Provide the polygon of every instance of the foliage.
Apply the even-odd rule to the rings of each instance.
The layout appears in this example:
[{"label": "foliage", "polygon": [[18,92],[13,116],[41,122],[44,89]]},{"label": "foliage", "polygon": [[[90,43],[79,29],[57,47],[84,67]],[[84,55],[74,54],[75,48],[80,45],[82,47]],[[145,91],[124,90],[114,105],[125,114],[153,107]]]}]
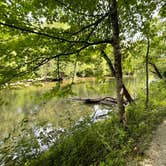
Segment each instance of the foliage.
[{"label": "foliage", "polygon": [[[32,0],[22,1],[13,0],[12,2],[3,0],[0,4],[1,15],[0,24],[1,34],[0,32],[1,40],[0,45],[2,49],[0,51],[1,55],[0,62],[1,60],[0,79],[1,84],[5,84],[7,82],[15,81],[28,78],[24,76],[32,77],[36,74],[33,72],[40,68],[39,67],[48,63],[53,60],[57,60],[58,57],[62,57],[62,61],[65,62],[70,61],[70,56],[72,56],[72,62],[78,54],[85,58],[87,54],[91,55],[96,52],[96,47],[111,44],[112,30],[110,23],[110,1],[99,0],[85,1],[70,1],[62,0],[64,1],[55,0],[57,1],[49,0],[47,3],[42,0]],[[164,8],[164,2],[156,1],[148,1],[150,0],[142,1],[133,0],[129,2],[123,1],[118,1],[118,7],[121,37],[122,43],[129,45],[133,42],[132,39],[135,33],[141,33],[147,29],[148,21],[151,19],[153,14],[156,9],[161,10],[161,17],[163,17],[162,11]],[[129,56],[125,55],[127,64],[131,61]],[[88,61],[94,62],[94,60],[90,60],[90,56],[88,56]],[[53,72],[56,68],[54,63],[54,69],[49,69]],[[128,69],[130,65],[124,65]],[[63,60],[67,57],[67,61]],[[158,30],[160,31],[161,25]],[[156,27],[154,23],[153,27]]]},{"label": "foliage", "polygon": [[[105,49],[106,53],[110,56],[114,55],[114,61],[118,87],[117,88],[118,104],[122,106],[122,96],[121,92],[122,82],[121,57],[121,49],[123,57],[123,68],[127,71],[134,72],[136,68],[142,73],[146,43],[146,38],[149,37],[151,42],[151,48],[150,53],[152,62],[158,62],[164,72],[165,52],[161,49],[165,47],[165,30],[161,24],[165,25],[164,18],[165,1],[156,0],[133,0],[129,1],[103,0],[74,0],[51,0],[47,1],[41,0],[29,0],[25,1],[11,0],[2,0],[0,3],[0,46],[2,49],[0,51],[0,86],[20,80],[29,78],[53,76],[55,78],[62,76],[72,78],[75,74],[76,63],[80,64],[77,74],[81,76],[94,76],[102,78],[105,69],[103,60],[99,59],[101,50]],[[116,115],[107,121],[97,123],[87,127],[86,125],[79,130],[74,130],[60,141],[57,142],[48,152],[44,153],[36,160],[27,162],[26,164],[40,164],[51,165],[62,164],[66,165],[77,164],[83,164],[88,165],[98,163],[112,165],[124,165],[125,161],[124,156],[133,152],[134,144],[145,138],[144,132],[148,133],[154,128],[154,124],[158,122],[158,118],[154,119],[156,115],[161,116],[163,111],[159,107],[165,107],[165,101],[152,98],[149,112],[145,111],[143,105],[144,100],[140,99],[136,106],[134,105],[127,107],[127,113],[129,126],[127,131],[118,123]],[[24,153],[37,146],[36,141],[32,134],[28,135],[26,130],[20,140],[10,139],[9,144],[3,152],[6,156],[2,157],[4,161],[11,162],[11,165],[15,164],[11,157],[8,153],[14,154],[21,146],[28,145],[28,149],[24,148],[25,150],[20,156],[19,164],[26,162],[28,158],[35,156],[26,156]],[[52,90],[52,94],[63,97],[73,93],[71,89],[72,84],[64,86],[58,84]],[[159,97],[155,90],[159,90],[164,85],[157,86],[152,84],[153,93],[161,99],[166,97],[162,90]],[[158,18],[154,18],[154,12],[158,12]],[[29,146],[31,138],[34,146]],[[46,93],[46,98],[53,97]],[[0,103],[4,102],[0,98]],[[26,133],[29,137],[25,138]],[[70,70],[67,69],[68,64]],[[149,127],[146,123],[150,123]]]},{"label": "foliage", "polygon": [[[150,99],[150,105],[149,110],[145,110],[144,104],[145,100],[142,91],[138,94],[138,98],[134,104],[127,106],[127,110],[126,114],[128,121],[128,128],[126,129],[118,122],[118,115],[116,111],[111,114],[109,119],[95,123],[92,123],[89,118],[84,119],[84,121],[78,123],[64,132],[53,128],[45,135],[48,126],[44,124],[35,124],[37,130],[42,126],[42,129],[38,136],[34,135],[34,130],[35,116],[31,114],[20,122],[14,129],[11,134],[2,141],[4,141],[1,145],[0,153],[1,161],[9,165],[48,165],[89,165],[98,164],[106,166],[124,165],[133,158],[142,156],[144,151],[147,147],[149,141],[150,141],[152,132],[166,115],[165,109],[166,105],[164,98],[166,97],[166,87],[164,81],[150,83],[150,95],[154,97]],[[43,145],[53,146],[47,151],[42,152],[39,139],[42,140]],[[50,144],[49,143],[56,138],[56,140]],[[29,121],[32,123],[27,123]]]},{"label": "foliage", "polygon": [[[121,152],[118,150],[122,145],[126,140],[126,134],[122,127],[118,126],[116,126],[117,124],[117,118],[114,118],[114,120],[110,120],[103,122],[97,123],[90,126],[89,125],[85,125],[79,129],[77,127],[77,130],[73,131],[72,135],[60,140],[60,141],[47,152],[43,154],[40,158],[26,165],[40,165],[41,163],[44,165],[89,165],[93,163],[96,163],[105,159],[106,156],[111,158],[115,157],[115,161],[113,162],[118,164],[118,159],[116,159],[117,154],[121,153],[120,155],[125,155],[125,149]],[[111,136],[110,138],[111,133],[115,133]],[[115,146],[110,146],[110,145],[114,145]],[[114,151],[113,153],[111,152]]]},{"label": "foliage", "polygon": [[11,165],[11,166],[16,165],[21,165],[27,161],[29,159],[35,158],[39,156],[42,152],[43,150],[47,150],[63,132],[63,130],[53,128],[53,126],[48,124],[47,126],[45,123],[41,124],[36,123],[35,117],[35,113],[32,118],[28,117],[28,116],[21,120],[15,128],[3,139],[1,143],[0,154],[0,164]]},{"label": "foliage", "polygon": [[[39,147],[38,143],[36,139],[34,139],[34,136],[30,128],[26,125],[28,120],[27,118],[24,118],[13,130],[3,141],[0,150],[1,157],[0,155],[1,161],[1,165],[2,163],[10,165],[18,164],[21,162],[25,162],[26,160],[26,158],[32,157],[34,154],[35,153],[36,155],[39,154]],[[34,150],[34,151],[32,150],[33,148]],[[21,144],[21,148],[20,146]]]},{"label": "foliage", "polygon": [[128,127],[127,131],[120,125],[116,114],[113,114],[111,118],[107,120],[96,123],[91,125],[85,124],[79,128],[78,126],[73,130],[72,128],[72,133],[62,138],[53,146],[48,151],[44,153],[38,158],[32,161],[28,161],[25,165],[75,165],[91,165],[96,164],[113,166],[114,165],[124,165],[127,161],[136,156],[142,156],[144,151],[147,147],[147,142],[149,142],[151,137],[151,133],[157,126],[166,115],[165,109],[166,107],[166,103],[161,100],[165,97],[166,91],[164,83],[155,83],[153,86],[160,88],[164,92],[151,100],[151,106],[148,111],[147,111],[143,105],[144,100],[139,100],[134,104],[127,107]]}]

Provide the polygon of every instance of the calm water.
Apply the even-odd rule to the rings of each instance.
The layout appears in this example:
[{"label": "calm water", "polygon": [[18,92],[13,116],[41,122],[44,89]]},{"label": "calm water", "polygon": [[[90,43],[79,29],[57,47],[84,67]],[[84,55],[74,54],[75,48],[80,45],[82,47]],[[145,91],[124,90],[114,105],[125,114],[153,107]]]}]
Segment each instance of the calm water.
[{"label": "calm water", "polygon": [[[74,97],[90,98],[94,97],[111,96],[115,97],[116,92],[115,91],[115,80],[108,80],[103,82],[90,81],[86,83],[78,83],[72,86],[72,90],[74,93],[74,95],[63,98],[54,97],[48,100],[47,101],[45,97],[41,97],[42,95],[53,87],[54,87],[55,83],[43,83],[39,86],[31,86],[15,89],[9,89],[2,92],[1,96],[4,102],[0,107],[0,132],[1,138],[5,137],[12,131],[17,128],[19,123],[26,118],[30,119],[28,123],[33,126],[39,125],[44,125],[51,124],[57,128],[64,128],[72,125],[81,118],[92,114],[94,110],[94,106],[90,105],[86,105],[78,101],[72,101],[71,98]],[[134,96],[137,90],[135,89],[136,85],[135,79],[126,79],[126,85]]]}]

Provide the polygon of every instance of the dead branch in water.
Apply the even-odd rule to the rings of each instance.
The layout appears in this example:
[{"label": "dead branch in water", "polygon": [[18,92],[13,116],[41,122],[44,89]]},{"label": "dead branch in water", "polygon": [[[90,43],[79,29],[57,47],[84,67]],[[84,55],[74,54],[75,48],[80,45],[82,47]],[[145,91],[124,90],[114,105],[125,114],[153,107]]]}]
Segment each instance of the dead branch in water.
[{"label": "dead branch in water", "polygon": [[[100,104],[109,105],[113,105],[117,104],[117,99],[112,97],[104,97],[102,98],[72,98],[72,100],[79,101],[81,101],[85,103],[86,104]],[[124,101],[124,104],[127,104],[127,101]]]}]

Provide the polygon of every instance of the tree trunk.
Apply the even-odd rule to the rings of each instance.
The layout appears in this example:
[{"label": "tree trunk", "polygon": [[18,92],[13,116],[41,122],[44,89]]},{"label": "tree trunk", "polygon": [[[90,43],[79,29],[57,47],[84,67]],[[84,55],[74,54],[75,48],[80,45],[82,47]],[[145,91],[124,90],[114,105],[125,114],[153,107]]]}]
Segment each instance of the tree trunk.
[{"label": "tree trunk", "polygon": [[60,78],[60,57],[58,55],[57,60],[57,76],[59,80]]},{"label": "tree trunk", "polygon": [[113,46],[114,57],[115,61],[114,65],[115,67],[115,71],[117,91],[117,101],[119,113],[120,118],[120,122],[124,124],[122,125],[126,125],[125,110],[125,108],[123,104],[123,87],[122,74],[121,57],[120,46],[119,29],[118,13],[117,10],[117,4],[116,0],[112,0],[110,9],[111,15],[110,14],[112,30],[113,34],[112,38],[113,40],[112,46]]},{"label": "tree trunk", "polygon": [[72,79],[72,83],[73,85],[74,81],[76,73],[77,61],[77,57],[74,63],[74,69]]},{"label": "tree trunk", "polygon": [[[101,51],[103,57],[106,61],[111,71],[113,77],[116,77],[115,72],[115,70],[111,60],[103,50],[102,49],[102,53]],[[131,103],[134,101],[126,88],[124,84],[123,85],[123,93],[128,102]]]},{"label": "tree trunk", "polygon": [[146,102],[145,103],[146,109],[148,109],[149,99],[149,83],[148,85],[149,79],[149,72],[148,68],[149,58],[149,52],[150,46],[149,37],[148,40],[147,46],[146,59]]},{"label": "tree trunk", "polygon": [[157,74],[157,75],[161,80],[163,77],[159,70],[155,64],[151,62],[148,63],[154,68],[155,72],[153,73]]},{"label": "tree trunk", "polygon": [[115,70],[111,60],[103,50],[101,51],[102,55],[102,56],[106,61],[109,67],[113,77],[115,77]]}]

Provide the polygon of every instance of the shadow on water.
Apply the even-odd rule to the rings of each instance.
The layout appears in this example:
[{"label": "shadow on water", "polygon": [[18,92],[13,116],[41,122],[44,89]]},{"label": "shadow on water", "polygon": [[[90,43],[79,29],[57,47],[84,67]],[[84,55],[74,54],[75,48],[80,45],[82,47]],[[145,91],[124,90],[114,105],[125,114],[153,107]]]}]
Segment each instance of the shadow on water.
[{"label": "shadow on water", "polygon": [[[80,102],[74,102],[65,98],[61,99],[54,97],[47,101],[43,99],[40,101],[40,96],[47,91],[51,89],[54,85],[54,83],[43,83],[42,86],[31,86],[24,88],[16,89],[7,89],[2,93],[2,97],[6,102],[0,106],[0,135],[5,136],[17,126],[17,125],[22,119],[26,117],[30,117],[34,118],[33,125],[45,124],[49,123],[53,124],[57,128],[61,127],[64,128],[70,126],[72,126],[79,118],[91,115],[94,110],[93,106],[86,105]],[[116,96],[115,85],[115,80],[111,79],[104,82],[100,82],[92,81],[81,83],[74,84],[72,87],[72,91],[74,92],[74,97],[91,98],[110,96],[114,97]],[[133,89],[136,83],[134,79],[126,79],[126,86],[129,88],[133,95],[135,95]]]},{"label": "shadow on water", "polygon": [[[62,98],[53,97],[47,100],[41,96],[56,85],[53,83],[46,83],[40,84],[43,86],[32,86],[16,89],[6,89],[1,93],[1,97],[4,101],[4,103],[0,105],[0,136],[1,134],[0,142],[1,146],[3,143],[3,153],[4,154],[0,153],[0,160],[2,155],[9,159],[16,160],[22,157],[28,158],[25,154],[30,156],[34,154],[36,155],[42,151],[47,150],[52,143],[56,142],[56,138],[58,138],[66,129],[76,125],[80,125],[86,118],[90,120],[88,122],[93,123],[106,118],[112,112],[112,108],[104,106],[98,105],[86,105],[80,102],[69,100],[73,97],[88,98],[95,98],[109,96],[116,97],[115,80],[111,79],[103,82],[90,81],[82,83],[77,83],[72,86],[73,96]],[[126,79],[124,83],[131,93],[133,97],[137,91],[136,86],[136,79]]]}]

